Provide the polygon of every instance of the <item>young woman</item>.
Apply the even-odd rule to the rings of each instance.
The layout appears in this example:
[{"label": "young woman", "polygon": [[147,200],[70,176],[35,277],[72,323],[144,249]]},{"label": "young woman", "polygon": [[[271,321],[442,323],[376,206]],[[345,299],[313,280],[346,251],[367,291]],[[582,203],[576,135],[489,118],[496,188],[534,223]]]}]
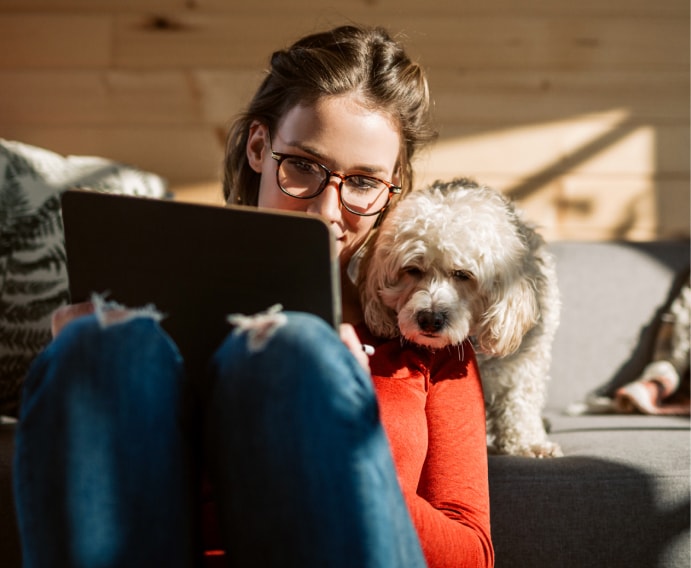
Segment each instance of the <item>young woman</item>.
[{"label": "young woman", "polygon": [[[365,567],[492,566],[493,552],[490,537],[482,391],[474,357],[440,356],[371,337],[361,322],[360,302],[345,269],[393,198],[412,187],[411,158],[418,147],[430,139],[427,84],[423,72],[383,30],[349,26],[310,36],[273,55],[268,75],[229,135],[224,190],[229,203],[307,212],[324,217],[333,229],[341,265],[344,324],[337,334],[318,318],[296,312],[261,319],[263,342],[249,345],[252,323],[231,333],[210,362],[204,401],[200,406],[189,396],[190,384],[202,378],[185,376],[178,351],[152,316],[120,309],[106,310],[88,304],[64,308],[54,318],[54,341],[36,361],[27,379],[17,439],[15,490],[25,566],[191,566],[200,556],[197,499],[201,463],[208,470],[220,522],[220,533],[227,566]],[[377,352],[368,360],[361,343],[375,343]]]}]

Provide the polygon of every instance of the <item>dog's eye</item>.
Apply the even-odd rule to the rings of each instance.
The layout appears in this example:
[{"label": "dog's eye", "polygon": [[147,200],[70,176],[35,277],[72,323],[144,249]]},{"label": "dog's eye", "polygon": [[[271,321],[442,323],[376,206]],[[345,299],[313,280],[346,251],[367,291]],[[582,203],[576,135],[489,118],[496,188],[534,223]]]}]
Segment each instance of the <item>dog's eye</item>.
[{"label": "dog's eye", "polygon": [[465,270],[456,270],[452,272],[452,274],[453,278],[460,281],[467,281],[472,279],[474,275],[470,272]]},{"label": "dog's eye", "polygon": [[403,272],[409,275],[414,277],[418,277],[422,276],[422,271],[418,268],[413,266],[403,267]]}]

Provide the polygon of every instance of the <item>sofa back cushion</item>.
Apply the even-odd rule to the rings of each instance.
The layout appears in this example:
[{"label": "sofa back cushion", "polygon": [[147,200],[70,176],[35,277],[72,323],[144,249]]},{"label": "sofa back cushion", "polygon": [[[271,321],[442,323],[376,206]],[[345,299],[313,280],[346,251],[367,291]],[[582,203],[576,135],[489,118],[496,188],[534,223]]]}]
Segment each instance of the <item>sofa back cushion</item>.
[{"label": "sofa back cushion", "polygon": [[562,298],[561,323],[555,339],[547,408],[562,410],[574,403],[583,401],[588,393],[600,389],[607,391],[636,379],[650,358],[659,317],[665,308],[689,265],[689,240],[643,243],[625,242],[556,242],[549,245],[556,257],[557,271]]},{"label": "sofa back cushion", "polygon": [[161,197],[166,194],[166,184],[161,177],[110,160],[94,157],[62,156],[50,151],[21,143],[0,139],[0,414],[16,415],[22,382],[32,360],[50,340],[50,322],[52,311],[69,300],[59,196],[67,188],[75,187],[97,191]]}]

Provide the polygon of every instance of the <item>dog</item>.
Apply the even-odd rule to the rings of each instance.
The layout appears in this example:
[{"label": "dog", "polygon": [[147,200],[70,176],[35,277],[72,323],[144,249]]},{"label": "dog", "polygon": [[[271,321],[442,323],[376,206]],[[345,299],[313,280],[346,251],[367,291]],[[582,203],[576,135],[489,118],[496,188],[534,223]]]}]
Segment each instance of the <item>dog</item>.
[{"label": "dog", "polygon": [[469,179],[461,178],[448,182],[436,182],[429,187],[412,192],[391,209],[378,227],[362,259],[357,280],[366,325],[376,336],[401,339],[435,350],[459,345],[470,336],[476,351],[486,402],[488,450],[493,453],[535,457],[557,457],[562,455],[560,447],[548,438],[541,415],[545,400],[552,341],[559,323],[560,301],[554,262],[542,237],[522,220],[511,202],[499,192]]}]

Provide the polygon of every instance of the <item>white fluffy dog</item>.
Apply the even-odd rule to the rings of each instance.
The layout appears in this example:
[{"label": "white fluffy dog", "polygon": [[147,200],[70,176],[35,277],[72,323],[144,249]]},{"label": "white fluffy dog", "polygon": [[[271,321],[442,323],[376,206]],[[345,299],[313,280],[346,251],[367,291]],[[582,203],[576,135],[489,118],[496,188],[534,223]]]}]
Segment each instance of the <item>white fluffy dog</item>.
[{"label": "white fluffy dog", "polygon": [[466,179],[458,179],[448,183],[438,182],[427,189],[415,191],[399,202],[384,220],[368,250],[359,271],[359,286],[367,325],[374,334],[383,337],[402,336],[405,340],[434,349],[458,345],[471,336],[477,352],[485,395],[489,449],[496,453],[540,457],[561,456],[559,445],[548,440],[541,414],[544,403],[553,336],[558,326],[560,303],[553,260],[547,252],[543,239],[520,219],[511,203],[498,192]]}]

